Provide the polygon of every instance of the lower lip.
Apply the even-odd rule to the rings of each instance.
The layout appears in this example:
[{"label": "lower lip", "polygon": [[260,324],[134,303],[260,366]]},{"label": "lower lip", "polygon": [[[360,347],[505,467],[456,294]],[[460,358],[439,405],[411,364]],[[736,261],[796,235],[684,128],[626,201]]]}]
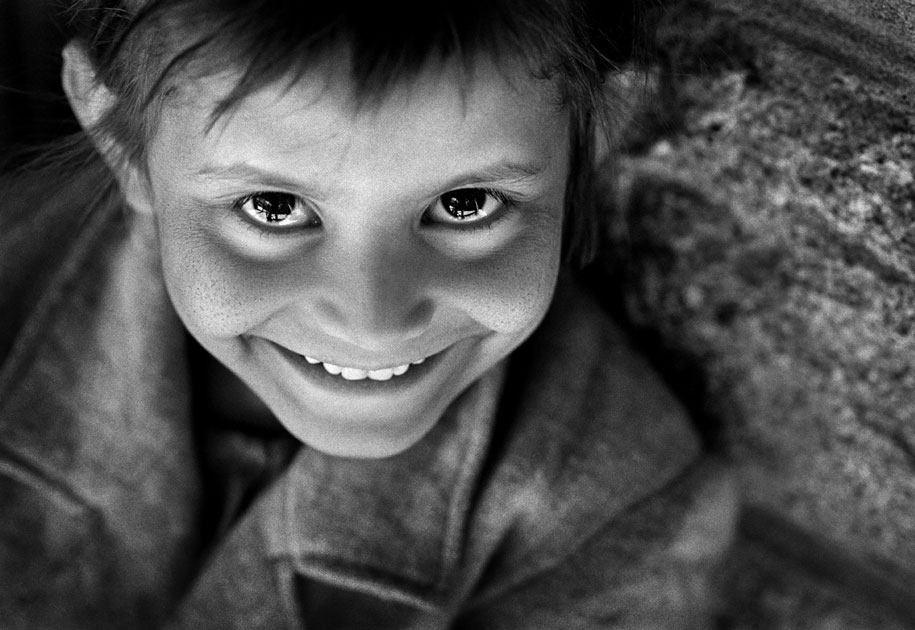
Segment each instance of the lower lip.
[{"label": "lower lip", "polygon": [[374,380],[367,377],[359,380],[348,380],[339,375],[335,375],[328,373],[321,363],[313,364],[309,363],[303,356],[293,352],[284,347],[268,340],[268,344],[274,348],[301,373],[310,381],[318,384],[324,388],[348,392],[353,394],[364,393],[368,394],[399,391],[410,388],[425,379],[428,375],[449,352],[451,347],[428,357],[420,364],[411,364],[407,372],[399,376],[393,376],[389,379],[384,381]]}]

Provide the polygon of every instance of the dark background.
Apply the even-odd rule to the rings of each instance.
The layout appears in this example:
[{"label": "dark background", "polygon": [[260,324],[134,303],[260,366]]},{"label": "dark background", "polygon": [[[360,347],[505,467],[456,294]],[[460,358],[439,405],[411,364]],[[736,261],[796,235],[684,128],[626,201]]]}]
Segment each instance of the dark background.
[{"label": "dark background", "polygon": [[20,146],[46,142],[75,129],[75,124],[61,91],[59,78],[60,50],[64,39],[60,17],[62,0],[0,0],[0,153],[0,163],[7,162]]}]

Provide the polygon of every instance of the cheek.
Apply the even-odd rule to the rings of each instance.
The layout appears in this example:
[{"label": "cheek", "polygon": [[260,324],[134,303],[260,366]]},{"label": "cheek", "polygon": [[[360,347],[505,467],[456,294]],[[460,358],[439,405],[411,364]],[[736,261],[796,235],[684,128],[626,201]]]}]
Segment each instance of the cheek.
[{"label": "cheek", "polygon": [[530,332],[541,320],[550,304],[559,272],[561,240],[561,222],[557,221],[524,234],[505,251],[497,252],[485,260],[472,263],[460,276],[460,282],[455,292],[459,297],[462,309],[474,319],[495,332],[510,334]]},{"label": "cheek", "polygon": [[268,316],[282,295],[278,270],[250,261],[242,261],[224,248],[216,246],[212,238],[189,221],[175,220],[175,213],[165,213],[158,226],[164,278],[168,292],[181,319],[194,335],[218,338],[234,337],[249,331]]}]

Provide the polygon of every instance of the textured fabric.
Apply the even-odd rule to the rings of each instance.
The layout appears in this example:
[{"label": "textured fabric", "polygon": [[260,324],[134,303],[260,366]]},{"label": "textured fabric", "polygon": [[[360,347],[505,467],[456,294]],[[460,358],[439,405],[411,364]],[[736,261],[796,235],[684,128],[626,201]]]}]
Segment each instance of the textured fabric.
[{"label": "textured fabric", "polygon": [[[197,466],[191,448],[191,426],[186,420],[188,395],[181,326],[168,304],[148,243],[130,237],[121,212],[113,208],[84,222],[77,238],[64,243],[55,239],[20,238],[22,231],[4,231],[3,288],[13,287],[17,278],[28,277],[22,261],[60,262],[31,277],[42,282],[27,317],[17,325],[5,321],[5,330],[19,330],[0,369],[0,505],[0,610],[5,628],[154,628],[190,576],[190,558],[194,555],[199,487]],[[62,205],[47,214],[34,213],[32,226],[67,224]]]},{"label": "textured fabric", "polygon": [[[704,460],[682,408],[598,306],[564,277],[545,323],[521,349],[462,394],[425,438],[399,456],[378,460],[336,459],[303,446],[220,539],[200,544],[201,489],[198,454],[207,444],[194,445],[183,332],[162,286],[150,225],[114,206],[103,207],[54,240],[30,238],[11,228],[2,287],[22,287],[19,259],[49,261],[17,321],[5,323],[9,350],[0,371],[0,584],[0,602],[5,628],[154,628],[171,616],[171,628],[203,629],[312,628],[697,628],[704,613],[706,573],[728,543],[734,502],[727,476]],[[73,211],[64,202],[25,217],[55,225]]]}]

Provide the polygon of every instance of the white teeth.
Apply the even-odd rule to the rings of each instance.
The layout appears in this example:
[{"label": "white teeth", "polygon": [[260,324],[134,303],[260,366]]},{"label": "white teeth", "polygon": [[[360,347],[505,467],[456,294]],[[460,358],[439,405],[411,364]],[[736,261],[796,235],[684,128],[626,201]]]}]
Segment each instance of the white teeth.
[{"label": "white teeth", "polygon": [[359,369],[354,368],[344,367],[341,372],[342,377],[347,380],[361,380],[367,377],[367,371]]},{"label": "white teeth", "polygon": [[385,381],[389,380],[394,376],[400,376],[407,372],[411,365],[418,365],[426,359],[420,359],[420,360],[390,368],[386,368],[375,370],[366,370],[355,368],[344,367],[321,361],[311,357],[304,355],[303,356],[308,363],[313,365],[321,363],[325,370],[332,375],[339,375],[348,380],[362,380],[366,378],[377,381]]},{"label": "white teeth", "polygon": [[339,366],[324,362],[323,366],[328,373],[335,375],[339,375],[343,370],[343,368]]},{"label": "white teeth", "polygon": [[391,368],[386,369],[374,370],[368,372],[368,378],[378,381],[385,381],[390,379],[395,374]]}]

